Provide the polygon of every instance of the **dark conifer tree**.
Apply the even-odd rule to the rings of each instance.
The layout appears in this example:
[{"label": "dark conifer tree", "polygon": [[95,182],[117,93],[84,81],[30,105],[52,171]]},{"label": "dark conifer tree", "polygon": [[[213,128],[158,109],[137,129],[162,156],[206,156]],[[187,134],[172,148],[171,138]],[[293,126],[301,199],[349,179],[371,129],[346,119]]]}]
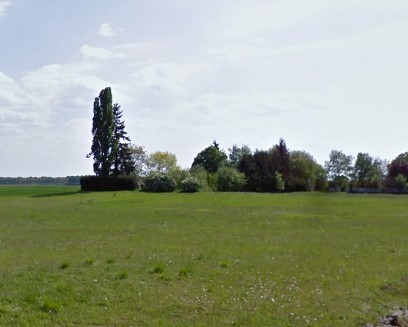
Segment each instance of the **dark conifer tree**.
[{"label": "dark conifer tree", "polygon": [[284,139],[281,138],[278,144],[273,147],[272,151],[272,155],[274,163],[274,167],[282,176],[283,182],[284,180],[285,185],[288,185],[290,172],[290,156],[289,151],[284,140]]},{"label": "dark conifer tree", "polygon": [[112,141],[112,151],[114,159],[113,161],[112,172],[113,175],[129,175],[133,173],[135,169],[135,163],[132,154],[130,142],[130,138],[127,136],[127,132],[125,130],[125,124],[122,119],[123,113],[119,104],[116,102],[113,106],[114,125],[114,129]]}]

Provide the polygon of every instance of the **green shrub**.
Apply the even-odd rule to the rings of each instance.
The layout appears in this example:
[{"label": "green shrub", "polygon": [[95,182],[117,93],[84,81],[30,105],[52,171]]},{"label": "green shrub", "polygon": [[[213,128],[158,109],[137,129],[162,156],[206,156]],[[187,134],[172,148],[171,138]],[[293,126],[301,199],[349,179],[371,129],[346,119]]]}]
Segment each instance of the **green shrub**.
[{"label": "green shrub", "polygon": [[174,180],[176,184],[176,187],[177,189],[181,189],[181,182],[183,181],[190,176],[189,171],[188,169],[182,169],[178,167],[177,168],[172,170],[168,172],[168,176]]},{"label": "green shrub", "polygon": [[193,166],[190,170],[190,175],[195,178],[199,181],[201,186],[200,189],[202,191],[213,191],[215,187],[214,178],[214,174],[211,174],[206,171],[203,166],[197,165]]},{"label": "green shrub", "polygon": [[223,192],[234,192],[241,191],[245,183],[245,174],[241,173],[237,169],[230,167],[221,167],[215,175],[215,179],[216,189]]},{"label": "green shrub", "polygon": [[147,192],[161,193],[162,192],[172,192],[174,191],[176,187],[176,183],[175,182],[172,178],[167,175],[154,172],[152,173],[151,173],[144,179],[144,183],[142,187],[142,191]]},{"label": "green shrub", "polygon": [[399,191],[402,191],[406,189],[407,187],[407,179],[403,174],[399,174],[395,177],[394,181],[395,183],[395,187],[397,187]]},{"label": "green shrub", "polygon": [[193,177],[187,177],[181,182],[180,187],[182,192],[188,193],[192,193],[200,191],[201,187],[201,183],[200,182],[197,178]]},{"label": "green shrub", "polygon": [[80,178],[81,190],[84,191],[108,191],[131,190],[135,190],[137,187],[137,183],[136,179],[132,176],[111,176],[107,177],[97,176],[85,176]]}]

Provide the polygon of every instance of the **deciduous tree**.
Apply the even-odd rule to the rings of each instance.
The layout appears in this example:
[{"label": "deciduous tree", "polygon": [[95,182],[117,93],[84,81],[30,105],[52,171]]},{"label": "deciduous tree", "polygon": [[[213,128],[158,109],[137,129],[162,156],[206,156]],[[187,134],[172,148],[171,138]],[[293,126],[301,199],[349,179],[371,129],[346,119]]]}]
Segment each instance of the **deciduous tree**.
[{"label": "deciduous tree", "polygon": [[337,187],[341,187],[343,190],[347,188],[353,169],[352,163],[353,157],[345,154],[341,151],[337,150],[332,150],[329,156],[329,161],[325,161],[325,169],[327,173],[328,178],[332,185]]},{"label": "deciduous tree", "polygon": [[391,178],[394,178],[401,174],[407,178],[408,178],[408,152],[406,152],[399,155],[393,160],[391,162],[388,167],[388,173]]},{"label": "deciduous tree", "polygon": [[210,173],[215,173],[219,168],[227,163],[227,155],[223,151],[219,149],[219,144],[214,140],[212,145],[207,147],[199,153],[197,155],[194,159],[192,166],[193,167],[198,165],[204,167],[205,170]]},{"label": "deciduous tree", "polygon": [[375,171],[374,163],[374,159],[367,153],[361,153],[361,152],[357,154],[356,160],[354,164],[354,168],[353,173],[354,180],[358,187],[364,187],[362,188],[370,187],[371,181]]},{"label": "deciduous tree", "polygon": [[323,179],[323,186],[324,184],[325,176],[323,167],[316,162],[312,155],[304,151],[290,151],[290,172],[289,181],[287,187],[287,191],[310,191],[324,187],[321,185],[322,183],[321,179]]}]

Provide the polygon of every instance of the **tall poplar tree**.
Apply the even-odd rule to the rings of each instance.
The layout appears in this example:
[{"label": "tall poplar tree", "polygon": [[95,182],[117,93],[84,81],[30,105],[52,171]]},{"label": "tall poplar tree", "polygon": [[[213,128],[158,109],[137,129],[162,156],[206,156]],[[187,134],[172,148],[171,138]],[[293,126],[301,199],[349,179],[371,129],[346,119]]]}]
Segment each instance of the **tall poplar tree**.
[{"label": "tall poplar tree", "polygon": [[92,133],[93,137],[91,151],[87,157],[92,156],[94,161],[93,168],[94,171],[97,176],[108,177],[114,158],[114,153],[112,150],[113,135],[115,126],[112,102],[112,93],[110,87],[107,87],[101,91],[99,96],[95,98],[93,109],[93,120]]}]

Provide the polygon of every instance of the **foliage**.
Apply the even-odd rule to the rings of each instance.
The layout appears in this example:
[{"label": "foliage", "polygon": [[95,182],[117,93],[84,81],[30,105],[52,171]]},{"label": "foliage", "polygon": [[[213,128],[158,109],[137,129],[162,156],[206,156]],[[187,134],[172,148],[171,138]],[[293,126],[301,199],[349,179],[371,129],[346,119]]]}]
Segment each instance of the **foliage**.
[{"label": "foliage", "polygon": [[151,172],[145,177],[143,182],[142,191],[147,192],[159,193],[166,192],[173,192],[176,188],[176,184],[174,180],[170,177],[168,175],[156,172]]},{"label": "foliage", "polygon": [[125,124],[122,119],[123,113],[118,103],[112,104],[112,94],[110,86],[100,91],[100,95],[94,101],[92,134],[93,136],[91,151],[87,156],[88,158],[92,156],[94,161],[93,170],[97,176],[107,177],[111,174],[115,176],[124,175],[130,175],[134,173],[135,169],[135,163],[129,138],[125,129]]},{"label": "foliage", "polygon": [[408,152],[406,152],[399,155],[393,160],[391,162],[388,167],[388,173],[391,178],[394,178],[401,174],[407,178],[408,178]]},{"label": "foliage", "polygon": [[0,177],[0,185],[79,185],[80,176],[55,177],[48,177],[42,176],[44,177]]},{"label": "foliage", "polygon": [[406,190],[407,186],[407,178],[402,174],[398,174],[395,178],[395,185],[399,191],[403,191]]},{"label": "foliage", "polygon": [[290,173],[288,183],[286,189],[288,191],[307,191],[320,190],[324,189],[325,181],[326,180],[324,168],[316,162],[312,155],[304,151],[291,151],[289,155],[289,169]]},{"label": "foliage", "polygon": [[244,190],[251,192],[277,192],[276,183],[276,176],[275,174],[276,170],[271,152],[261,150],[257,150],[251,155],[245,155],[241,160],[239,164],[239,170],[245,174],[246,182]]},{"label": "foliage", "polygon": [[137,184],[135,178],[131,176],[84,176],[80,178],[81,191],[108,191],[129,190],[133,190],[137,188]]},{"label": "foliage", "polygon": [[225,166],[220,168],[219,168],[215,175],[215,182],[217,191],[228,192],[236,192],[242,190],[245,183],[245,174],[241,173],[236,168],[230,167]]},{"label": "foliage", "polygon": [[200,182],[197,178],[193,177],[188,177],[184,179],[183,179],[180,185],[180,188],[181,192],[188,193],[194,193],[200,191],[201,187],[201,183]]},{"label": "foliage", "polygon": [[131,148],[130,138],[127,136],[127,132],[125,130],[125,124],[122,119],[123,113],[120,104],[116,103],[113,105],[114,125],[114,129],[112,143],[112,152],[113,160],[112,175],[129,175],[134,173],[135,169],[135,162],[132,155]]},{"label": "foliage", "polygon": [[362,188],[370,187],[371,180],[374,172],[373,158],[367,153],[358,153],[356,159],[354,166],[353,176],[354,176],[355,183],[359,187],[364,187]]},{"label": "foliage", "polygon": [[252,154],[247,154],[243,155],[238,165],[238,169],[245,174],[246,182],[244,189],[245,191],[256,192],[281,192],[290,185],[290,153],[284,140],[280,139],[278,143],[268,151],[261,150],[257,150]]},{"label": "foliage", "polygon": [[203,191],[212,191],[216,188],[215,187],[214,175],[207,172],[207,171],[204,167],[197,165],[190,168],[190,175],[195,178],[200,182],[202,192]]},{"label": "foliage", "polygon": [[279,192],[283,192],[285,189],[285,182],[284,182],[282,174],[277,171],[275,173],[275,180],[276,190]]},{"label": "foliage", "polygon": [[354,187],[369,188],[383,188],[385,183],[387,162],[379,158],[375,158],[371,157],[368,153],[358,153],[354,166],[352,176],[353,178],[352,183]]},{"label": "foliage", "polygon": [[316,178],[314,191],[326,191],[328,187],[327,175],[325,170],[324,167],[318,164],[317,165],[315,169],[315,174]]},{"label": "foliage", "polygon": [[133,161],[134,161],[134,175],[140,180],[144,177],[146,176],[148,169],[148,164],[149,158],[144,146],[140,146],[135,144],[132,144],[129,149],[131,153]]},{"label": "foliage", "polygon": [[153,153],[152,153],[148,156],[147,163],[147,168],[149,172],[156,172],[160,174],[166,174],[170,173],[176,169],[179,168],[177,164],[177,159],[175,154],[165,151],[157,151]]},{"label": "foliage", "polygon": [[175,181],[177,190],[178,189],[181,189],[181,185],[182,181],[189,177],[190,177],[190,173],[188,169],[182,169],[181,167],[177,166],[175,168],[168,173],[169,177],[173,179]]},{"label": "foliage", "polygon": [[270,151],[270,153],[272,157],[273,165],[275,170],[280,173],[285,185],[288,185],[289,181],[290,173],[290,156],[289,151],[284,140],[284,139],[281,138],[278,143],[278,144],[273,147]]},{"label": "foliage", "polygon": [[219,149],[219,144],[215,141],[212,142],[214,143],[203,150],[195,157],[193,162],[192,167],[197,166],[202,166],[208,172],[212,174],[216,172],[221,166],[226,165],[227,161],[227,155],[223,151]]},{"label": "foliage", "polygon": [[246,145],[242,145],[241,147],[236,146],[238,145],[233,145],[233,147],[228,149],[229,155],[228,154],[229,162],[232,166],[236,167],[238,166],[241,159],[246,155],[250,155],[252,154],[252,150]]},{"label": "foliage", "polygon": [[337,150],[332,150],[329,156],[329,161],[325,161],[325,167],[329,181],[334,187],[339,187],[344,191],[348,186],[353,169],[352,165],[353,157],[345,154],[341,151]]},{"label": "foliage", "polygon": [[112,152],[112,148],[114,127],[114,118],[112,104],[112,93],[110,87],[107,87],[101,91],[99,96],[95,98],[93,109],[93,120],[92,133],[93,137],[91,151],[88,155],[89,158],[92,154],[94,160],[93,169],[96,175],[105,177],[109,176],[111,166],[114,160],[114,156]]}]

